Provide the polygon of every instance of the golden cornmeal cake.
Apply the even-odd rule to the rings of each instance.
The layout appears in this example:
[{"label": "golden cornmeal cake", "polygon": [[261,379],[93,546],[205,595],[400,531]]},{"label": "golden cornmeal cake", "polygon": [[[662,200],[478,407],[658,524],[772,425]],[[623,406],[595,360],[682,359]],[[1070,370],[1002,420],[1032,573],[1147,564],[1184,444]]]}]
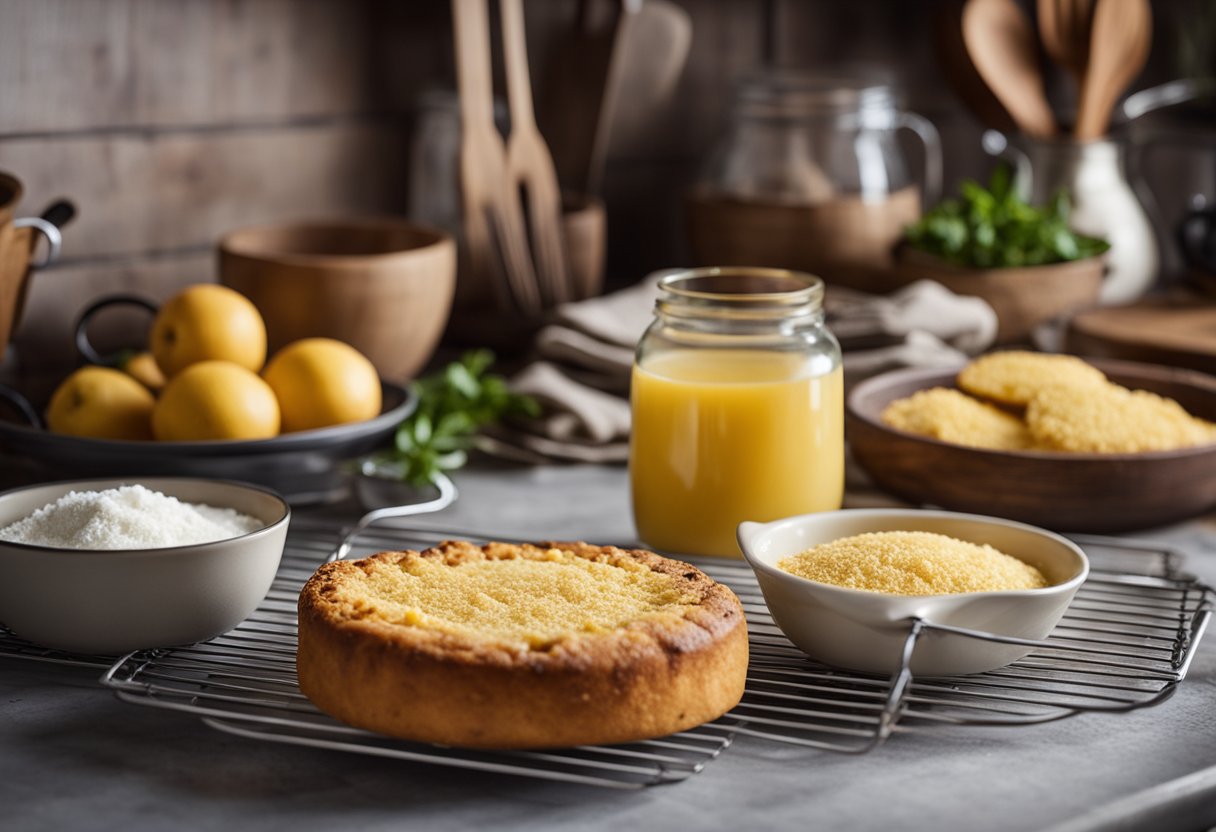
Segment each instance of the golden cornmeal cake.
[{"label": "golden cornmeal cake", "polygon": [[1074,356],[1045,354],[1025,351],[1010,350],[992,353],[981,357],[968,364],[957,376],[958,387],[973,395],[1012,407],[1025,407],[1040,390],[1061,386],[1080,389],[1103,386],[1107,380],[1100,370]]},{"label": "golden cornmeal cake", "polygon": [[884,423],[894,428],[965,446],[999,450],[1024,450],[1033,447],[1033,438],[1022,420],[990,404],[976,400],[957,390],[939,387],[918,391],[909,397],[891,402],[882,412],[881,418]]},{"label": "golden cornmeal cake", "polygon": [[475,545],[450,541],[425,551],[385,552],[361,560],[329,562],[319,568],[300,593],[297,671],[300,688],[320,709],[351,725],[400,738],[465,747],[522,749],[625,742],[675,733],[719,717],[737,704],[743,692],[748,660],[747,632],[742,607],[733,592],[690,565],[643,551],[569,543]]},{"label": "golden cornmeal cake", "polygon": [[1081,389],[1057,388],[1041,391],[1030,402],[1026,415],[1030,431],[1042,445],[1058,450],[1073,452],[1122,453],[1169,450],[1211,443],[1215,438],[1211,424],[1190,415],[1178,402],[1144,390],[1131,390],[1109,383],[1101,386]]}]

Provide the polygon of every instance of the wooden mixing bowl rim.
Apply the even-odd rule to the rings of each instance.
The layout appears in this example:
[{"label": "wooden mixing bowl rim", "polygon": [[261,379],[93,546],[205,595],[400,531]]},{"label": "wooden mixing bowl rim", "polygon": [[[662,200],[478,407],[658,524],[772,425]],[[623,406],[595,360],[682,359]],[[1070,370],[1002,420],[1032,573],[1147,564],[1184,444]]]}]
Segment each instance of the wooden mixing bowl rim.
[{"label": "wooden mixing bowl rim", "polygon": [[[1093,453],[1038,451],[1007,451],[966,446],[891,427],[874,414],[859,407],[859,399],[875,395],[875,389],[883,390],[900,381],[918,379],[924,382],[906,394],[938,386],[952,386],[957,370],[945,370],[939,367],[914,367],[893,370],[862,381],[850,391],[846,401],[847,415],[874,429],[901,440],[918,442],[950,452],[992,458],[1012,458],[1058,463],[1091,462],[1133,463],[1191,458],[1216,453],[1216,443],[1169,450],[1128,453]],[[1118,376],[1124,374],[1162,381],[1169,380],[1200,389],[1216,398],[1216,379],[1201,372],[1136,362],[1085,359],[1090,363],[1107,373]]]},{"label": "wooden mixing bowl rim", "polygon": [[[219,248],[222,254],[266,262],[288,263],[298,265],[338,265],[363,264],[429,255],[448,247],[454,248],[455,244],[450,235],[435,227],[396,217],[371,217],[354,220],[305,220],[246,227],[228,233],[221,238]],[[355,229],[384,229],[410,232],[418,237],[418,245],[379,252],[355,254],[332,254],[285,251],[264,244],[267,237],[288,232],[307,232],[323,230],[329,231]]]}]

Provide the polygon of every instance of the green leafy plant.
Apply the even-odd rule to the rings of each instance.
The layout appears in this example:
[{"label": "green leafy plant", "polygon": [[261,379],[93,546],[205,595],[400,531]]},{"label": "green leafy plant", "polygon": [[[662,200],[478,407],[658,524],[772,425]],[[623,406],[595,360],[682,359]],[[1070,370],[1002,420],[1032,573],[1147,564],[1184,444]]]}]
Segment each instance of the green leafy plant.
[{"label": "green leafy plant", "polygon": [[443,370],[414,382],[413,389],[419,399],[417,409],[397,429],[393,449],[375,459],[378,470],[399,472],[401,479],[419,487],[432,481],[437,473],[456,469],[466,464],[468,451],[477,432],[509,415],[540,415],[540,406],[533,397],[510,392],[503,377],[488,372],[495,359],[488,349],[468,352],[458,361],[449,364]]},{"label": "green leafy plant", "polygon": [[1103,253],[1110,248],[1106,241],[1076,233],[1069,228],[1070,201],[1066,192],[1060,191],[1042,208],[1033,207],[1017,197],[1009,167],[1001,164],[993,174],[987,189],[970,179],[960,185],[960,199],[945,200],[905,230],[905,238],[912,247],[961,266],[979,268],[1034,266],[1083,259]]}]

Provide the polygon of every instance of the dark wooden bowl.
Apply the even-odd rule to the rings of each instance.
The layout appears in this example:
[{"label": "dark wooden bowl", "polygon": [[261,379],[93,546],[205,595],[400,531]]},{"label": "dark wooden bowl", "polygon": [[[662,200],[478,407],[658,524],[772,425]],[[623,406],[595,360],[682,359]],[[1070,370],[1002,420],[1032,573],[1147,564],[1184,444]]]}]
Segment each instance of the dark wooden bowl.
[{"label": "dark wooden bowl", "polygon": [[[913,369],[891,372],[865,381],[851,391],[847,405],[847,431],[853,455],[880,487],[912,503],[937,505],[947,509],[1005,517],[1065,532],[1117,533],[1154,527],[1194,517],[1216,507],[1216,445],[1141,454],[1070,454],[1039,452],[1005,452],[968,448],[890,428],[880,421],[880,413],[890,402],[934,386],[954,387],[955,370]],[[1216,422],[1216,377],[1192,371],[1136,363],[1093,360],[1111,380],[1128,388],[1148,390],[1178,400],[1191,414]]]}]

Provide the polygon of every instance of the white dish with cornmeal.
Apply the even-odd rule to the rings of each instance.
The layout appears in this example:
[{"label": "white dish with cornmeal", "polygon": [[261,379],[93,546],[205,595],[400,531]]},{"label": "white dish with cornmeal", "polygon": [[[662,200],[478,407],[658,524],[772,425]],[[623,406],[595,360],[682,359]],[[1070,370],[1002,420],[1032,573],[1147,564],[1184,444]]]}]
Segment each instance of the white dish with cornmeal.
[{"label": "white dish with cornmeal", "polygon": [[[912,619],[1019,639],[1042,640],[1053,630],[1088,574],[1088,562],[1082,551],[1068,539],[1030,525],[989,517],[948,512],[888,509],[859,509],[803,515],[765,523],[742,522],[737,533],[742,552],[754,571],[773,619],[791,641],[814,658],[830,665],[877,673],[889,673],[898,669]],[[870,532],[931,532],[975,544],[988,545],[1039,570],[1048,585],[1039,588],[924,595],[902,595],[830,585],[795,575],[778,567],[780,561],[819,545]],[[1031,646],[998,642],[930,629],[920,635],[910,666],[915,675],[948,676],[985,672],[1016,661],[1033,650]]]},{"label": "white dish with cornmeal", "polygon": [[[253,531],[233,530],[230,537],[185,545],[171,545],[164,539],[142,548],[103,548],[83,536],[79,547],[0,541],[0,620],[22,638],[43,646],[86,654],[122,653],[138,649],[194,643],[228,631],[251,613],[270,589],[284,548],[291,509],[281,497],[265,489],[235,482],[180,478],[143,478],[136,480],[85,480],[19,488],[0,494],[0,530],[25,519],[73,492],[103,492],[135,484],[185,503],[231,510],[252,519]],[[152,527],[173,525],[173,518],[123,517],[122,523],[143,522]],[[153,538],[160,529],[150,528],[135,533],[134,539]],[[115,528],[103,538],[123,539]]]}]

